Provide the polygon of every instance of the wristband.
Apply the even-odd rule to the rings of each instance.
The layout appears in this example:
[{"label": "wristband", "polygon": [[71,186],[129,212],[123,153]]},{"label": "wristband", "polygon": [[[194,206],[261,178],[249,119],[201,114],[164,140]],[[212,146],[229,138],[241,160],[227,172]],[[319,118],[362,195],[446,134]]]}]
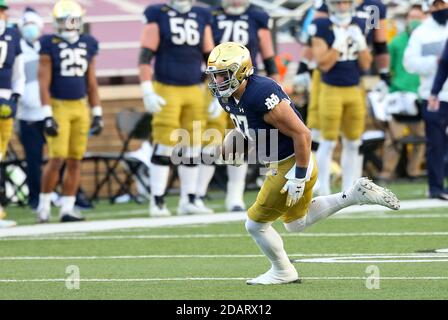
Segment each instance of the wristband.
[{"label": "wristband", "polygon": [[43,107],[42,105],[42,109],[44,116],[44,118],[48,118],[53,117],[52,108],[50,105],[44,105]]},{"label": "wristband", "polygon": [[301,179],[305,178],[307,171],[308,168],[306,167],[300,167],[296,166],[295,169],[295,176],[297,179]]},{"label": "wristband", "polygon": [[153,93],[154,91],[154,90],[153,86],[152,81],[144,81],[141,83],[141,87],[144,94]]},{"label": "wristband", "polygon": [[93,107],[91,111],[93,116],[96,117],[102,117],[103,113],[102,112],[102,107],[98,105],[94,107]]}]

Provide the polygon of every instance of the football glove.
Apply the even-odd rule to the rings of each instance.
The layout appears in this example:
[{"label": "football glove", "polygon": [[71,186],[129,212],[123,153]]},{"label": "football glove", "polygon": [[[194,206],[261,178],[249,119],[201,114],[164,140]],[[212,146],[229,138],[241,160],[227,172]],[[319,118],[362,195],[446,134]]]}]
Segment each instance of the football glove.
[{"label": "football glove", "polygon": [[141,85],[143,92],[143,98],[144,104],[146,111],[152,114],[155,113],[159,113],[162,109],[163,106],[166,105],[166,101],[160,96],[156,93],[154,91],[153,86],[151,81],[146,81],[141,84]]},{"label": "football glove", "polygon": [[90,134],[93,135],[97,136],[98,135],[101,133],[104,126],[102,115],[102,110],[101,106],[94,106],[96,107],[92,108],[92,114],[93,118],[92,123],[90,129]]},{"label": "football glove", "polygon": [[0,119],[7,119],[12,118],[15,116],[16,110],[16,104],[12,103],[9,101],[4,99],[0,99]]},{"label": "football glove", "polygon": [[210,104],[208,108],[208,119],[214,119],[218,118],[221,114],[223,110],[217,98],[214,98]]},{"label": "football glove", "polygon": [[287,180],[284,186],[280,192],[282,194],[287,193],[286,206],[291,207],[297,204],[303,195],[305,189],[306,179],[306,168],[298,168],[295,166],[284,176]]},{"label": "football glove", "polygon": [[51,106],[47,105],[45,105],[44,107],[43,105],[43,110],[45,118],[44,119],[44,131],[46,135],[50,137],[54,137],[58,135],[58,125],[53,116]]},{"label": "football glove", "polygon": [[366,38],[360,28],[356,25],[350,25],[347,30],[347,33],[350,38],[356,43],[358,48],[358,52],[364,51],[368,48]]},{"label": "football glove", "polygon": [[348,34],[346,29],[345,28],[334,25],[333,28],[335,39],[332,45],[332,48],[340,52],[344,52],[347,48],[348,42]]}]

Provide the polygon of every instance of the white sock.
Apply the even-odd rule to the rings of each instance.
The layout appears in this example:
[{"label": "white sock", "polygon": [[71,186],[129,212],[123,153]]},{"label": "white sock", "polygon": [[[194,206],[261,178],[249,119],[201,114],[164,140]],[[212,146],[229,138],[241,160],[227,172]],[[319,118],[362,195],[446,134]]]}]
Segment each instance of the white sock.
[{"label": "white sock", "polygon": [[282,239],[275,229],[270,225],[273,223],[259,223],[254,221],[250,219],[247,219],[246,224],[246,229],[250,234],[257,244],[263,253],[267,256],[275,270],[283,270],[287,269],[291,267],[291,263],[284,248]]},{"label": "white sock", "polygon": [[215,172],[215,166],[213,165],[207,165],[201,164],[199,167],[199,171],[196,190],[196,195],[200,197],[206,196],[209,185],[209,184],[212,179]]},{"label": "white sock", "polygon": [[190,166],[180,165],[178,168],[178,172],[180,180],[180,188],[181,194],[180,203],[185,203],[189,201],[188,196],[190,194],[196,194],[196,188],[198,179],[199,171],[199,166],[195,165],[196,166]]},{"label": "white sock", "polygon": [[39,210],[49,211],[51,208],[51,193],[40,193],[39,198]]},{"label": "white sock", "polygon": [[150,182],[151,192],[152,196],[160,196],[164,195],[168,181],[169,174],[169,170],[170,170],[169,166],[161,165],[159,165],[152,163],[150,165]]},{"label": "white sock", "polygon": [[327,196],[323,196],[314,198],[311,203],[308,212],[306,216],[300,219],[294,221],[290,223],[284,224],[286,229],[290,232],[301,232],[306,228],[321,220],[326,218],[335,213],[346,207],[356,204],[356,201],[351,197],[343,192],[341,193],[334,194]]},{"label": "white sock", "polygon": [[76,197],[74,196],[62,196],[61,199],[61,204],[60,213],[61,215],[65,214],[69,214],[73,212],[76,199]]},{"label": "white sock", "polygon": [[318,167],[318,183],[319,187],[318,191],[319,195],[328,195],[331,193],[330,184],[330,176],[331,162],[334,149],[336,145],[336,141],[325,140],[321,139],[319,147],[316,153],[316,159]]},{"label": "white sock", "polygon": [[348,190],[359,177],[360,179],[360,165],[360,161],[359,148],[361,144],[361,140],[350,140],[343,138],[342,141],[341,166],[342,174],[342,190]]},{"label": "white sock", "polygon": [[232,166],[227,166],[228,180],[227,186],[226,203],[227,208],[230,209],[234,206],[241,206],[245,208],[244,198],[245,184],[248,167],[248,163],[246,163],[238,167]]}]

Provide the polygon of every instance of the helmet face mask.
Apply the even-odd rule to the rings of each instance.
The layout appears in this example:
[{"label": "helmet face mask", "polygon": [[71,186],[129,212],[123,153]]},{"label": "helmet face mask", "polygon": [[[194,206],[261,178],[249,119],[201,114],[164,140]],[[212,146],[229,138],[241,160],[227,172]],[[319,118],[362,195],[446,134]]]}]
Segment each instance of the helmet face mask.
[{"label": "helmet face mask", "polygon": [[250,1],[248,0],[222,0],[222,6],[224,10],[227,14],[234,15],[240,15],[244,13],[250,5]]},{"label": "helmet face mask", "polygon": [[240,82],[235,78],[235,73],[239,68],[239,66],[235,64],[226,69],[214,70],[210,66],[207,70],[207,74],[209,75],[210,79],[209,88],[212,92],[213,96],[218,97],[222,97],[227,98],[231,96],[240,86]]},{"label": "helmet face mask", "polygon": [[[324,0],[328,8],[330,18],[332,22],[338,25],[348,25],[351,21],[352,18],[355,13],[356,9],[356,0]],[[345,4],[346,8],[343,7]]]},{"label": "helmet face mask", "polygon": [[186,13],[190,11],[195,1],[196,0],[171,0],[170,2],[170,6],[174,9],[180,13]]},{"label": "helmet face mask", "polygon": [[249,50],[245,47],[237,43],[231,42],[227,42],[221,44],[214,48],[209,57],[206,72],[210,78],[209,88],[214,96],[220,98],[229,98],[254,71]]},{"label": "helmet face mask", "polygon": [[83,24],[82,19],[84,12],[81,7],[77,2],[70,0],[62,0],[57,2],[53,10],[54,27],[59,35],[66,40],[70,42],[76,42],[82,32]]}]

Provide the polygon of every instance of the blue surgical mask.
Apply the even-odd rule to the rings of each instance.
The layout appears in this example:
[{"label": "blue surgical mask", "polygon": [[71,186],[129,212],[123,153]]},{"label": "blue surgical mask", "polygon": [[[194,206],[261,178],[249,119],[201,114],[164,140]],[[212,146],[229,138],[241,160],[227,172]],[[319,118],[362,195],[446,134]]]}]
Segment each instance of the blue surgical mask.
[{"label": "blue surgical mask", "polygon": [[38,39],[41,33],[39,27],[35,24],[28,24],[24,26],[21,31],[23,37],[27,42],[32,43]]}]

